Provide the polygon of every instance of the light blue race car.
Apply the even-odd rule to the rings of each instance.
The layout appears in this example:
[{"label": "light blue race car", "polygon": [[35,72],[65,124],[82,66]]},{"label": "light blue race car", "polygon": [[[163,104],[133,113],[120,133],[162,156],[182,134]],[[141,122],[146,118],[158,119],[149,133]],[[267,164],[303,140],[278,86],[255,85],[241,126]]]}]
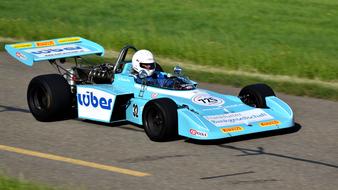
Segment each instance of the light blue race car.
[{"label": "light blue race car", "polygon": [[[244,87],[237,96],[226,95],[203,89],[197,88],[197,83],[182,74],[182,69],[178,66],[174,68],[173,74],[164,72],[159,64],[156,64],[156,72],[161,75],[161,83],[152,83],[142,76],[136,77],[133,71],[131,62],[127,57],[138,49],[132,46],[127,46],[122,49],[115,64],[87,65],[83,66],[80,62],[84,62],[82,56],[93,54],[103,56],[104,48],[98,44],[80,37],[69,37],[42,41],[28,42],[6,45],[5,48],[10,55],[26,65],[32,66],[34,62],[48,61],[57,68],[60,74],[50,74],[38,76],[32,79],[28,87],[27,98],[30,111],[37,120],[45,122],[58,120],[75,116],[82,119],[109,123],[122,121],[126,121],[143,126],[148,137],[154,141],[166,141],[174,139],[179,135],[188,138],[202,140],[212,140],[281,129],[293,127],[294,122],[292,109],[287,104],[277,97],[271,88],[264,84],[255,84]],[[66,69],[62,66],[67,58],[73,58],[75,63],[73,67]]]}]

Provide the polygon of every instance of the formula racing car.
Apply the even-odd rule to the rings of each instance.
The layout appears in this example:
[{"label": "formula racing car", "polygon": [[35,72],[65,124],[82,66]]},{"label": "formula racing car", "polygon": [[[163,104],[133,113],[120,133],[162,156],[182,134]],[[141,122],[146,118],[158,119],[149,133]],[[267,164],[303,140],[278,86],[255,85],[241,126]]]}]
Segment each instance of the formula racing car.
[{"label": "formula racing car", "polygon": [[[29,66],[36,62],[47,61],[58,69],[59,74],[49,74],[37,76],[31,80],[27,92],[27,100],[30,111],[36,120],[45,122],[59,120],[72,114],[81,119],[110,123],[124,121],[143,126],[148,137],[154,141],[168,141],[178,136],[201,140],[212,140],[287,128],[294,126],[293,111],[287,104],[277,97],[271,88],[265,84],[256,84],[245,86],[240,92],[238,96],[227,95],[203,89],[198,88],[198,84],[182,74],[182,68],[176,66],[172,73],[164,72],[160,65],[156,63],[156,71],[164,76],[162,86],[149,83],[145,77],[140,76],[141,82],[135,80],[131,62],[127,56],[137,51],[135,47],[128,45],[123,48],[114,64],[103,64],[97,65],[83,63],[84,56],[89,55],[104,56],[104,48],[98,44],[80,37],[69,37],[40,41],[19,43],[6,45],[5,49],[12,57]],[[71,60],[71,67],[66,69],[64,63]]]}]

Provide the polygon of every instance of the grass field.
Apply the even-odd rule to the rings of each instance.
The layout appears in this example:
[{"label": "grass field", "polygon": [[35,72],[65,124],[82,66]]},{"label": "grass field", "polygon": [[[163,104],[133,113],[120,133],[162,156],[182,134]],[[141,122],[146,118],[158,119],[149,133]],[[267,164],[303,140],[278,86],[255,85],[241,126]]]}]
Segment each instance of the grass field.
[{"label": "grass field", "polygon": [[[337,84],[338,80],[338,1],[334,0],[238,0],[234,1],[216,0],[212,1],[198,0],[180,1],[148,0],[138,1],[134,0],[124,1],[101,0],[95,1],[85,0],[81,1],[51,0],[47,1],[39,0],[1,0],[0,7],[0,36],[13,38],[34,40],[79,35],[100,43],[107,49],[119,50],[124,45],[129,43],[141,48],[151,49],[158,56],[192,62],[199,65],[209,65],[220,70],[225,70],[265,74],[273,79],[274,75],[284,75],[299,78],[330,82]],[[299,93],[303,95],[313,95],[310,93]],[[211,72],[207,70],[203,72]]]},{"label": "grass field", "polygon": [[57,190],[57,189],[41,185],[39,185],[25,181],[15,179],[11,178],[5,176],[0,174],[0,189],[3,190]]}]

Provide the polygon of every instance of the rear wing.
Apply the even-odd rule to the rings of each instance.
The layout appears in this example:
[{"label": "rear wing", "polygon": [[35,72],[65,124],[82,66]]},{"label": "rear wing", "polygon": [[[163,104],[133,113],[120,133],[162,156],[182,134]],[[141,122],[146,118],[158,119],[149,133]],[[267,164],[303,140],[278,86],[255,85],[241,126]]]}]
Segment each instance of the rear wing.
[{"label": "rear wing", "polygon": [[104,48],[100,45],[94,42],[85,39],[80,37],[69,37],[65,38],[61,38],[41,41],[27,42],[22,43],[10,44],[5,45],[6,51],[13,57],[23,63],[29,66],[32,66],[34,62],[44,61],[49,60],[59,59],[63,58],[80,56],[94,54],[101,56],[105,55],[104,54]]}]

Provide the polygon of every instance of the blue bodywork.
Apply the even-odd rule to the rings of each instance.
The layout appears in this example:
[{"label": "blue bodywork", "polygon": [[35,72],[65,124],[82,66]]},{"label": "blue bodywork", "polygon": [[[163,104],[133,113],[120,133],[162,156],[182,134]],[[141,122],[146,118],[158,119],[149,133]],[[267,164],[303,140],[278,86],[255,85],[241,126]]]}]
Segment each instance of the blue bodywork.
[{"label": "blue bodywork", "polygon": [[[114,74],[114,81],[110,84],[96,84],[76,85],[78,116],[80,118],[109,123],[120,121],[128,121],[136,124],[143,125],[142,116],[143,110],[150,101],[160,98],[169,98],[177,104],[178,124],[178,129],[179,135],[194,139],[207,140],[220,139],[248,134],[280,129],[287,128],[294,126],[293,113],[291,109],[285,102],[274,96],[266,97],[266,103],[268,108],[257,108],[251,107],[243,103],[239,97],[235,96],[226,95],[203,89],[195,88],[183,90],[177,90],[162,88],[140,84],[135,81],[135,77],[132,73],[132,67],[131,63],[125,63],[120,72]],[[6,49],[10,55],[27,65],[32,66],[34,62],[55,59],[92,54],[103,55],[104,51],[100,45],[85,39],[78,37],[72,37],[36,42],[32,42],[6,45]],[[197,83],[191,81],[196,87]],[[167,75],[167,73],[161,73],[161,75]]]},{"label": "blue bodywork", "polygon": [[[142,120],[142,113],[143,109],[149,101],[158,98],[171,98],[178,106],[178,129],[179,135],[194,139],[207,140],[218,139],[260,132],[285,128],[294,126],[293,113],[291,109],[285,102],[274,96],[267,97],[266,100],[268,108],[264,109],[251,107],[243,103],[239,97],[226,95],[203,89],[177,90],[162,89],[149,86],[143,86],[135,82],[134,78],[131,74],[131,63],[126,63],[121,73],[115,74],[114,81],[111,85],[94,85],[86,86],[96,90],[107,92],[115,96],[128,94],[131,95],[125,111],[126,115],[125,120],[136,124],[143,125]],[[196,103],[192,100],[200,95],[203,97],[212,97],[218,101],[221,105],[212,105],[200,103]],[[78,85],[77,88],[82,88],[83,85]],[[222,122],[219,124],[214,124],[218,121]],[[135,113],[135,107],[137,107],[137,113]],[[113,120],[107,121],[105,122],[114,122]],[[215,116],[216,120],[211,117]]]}]

